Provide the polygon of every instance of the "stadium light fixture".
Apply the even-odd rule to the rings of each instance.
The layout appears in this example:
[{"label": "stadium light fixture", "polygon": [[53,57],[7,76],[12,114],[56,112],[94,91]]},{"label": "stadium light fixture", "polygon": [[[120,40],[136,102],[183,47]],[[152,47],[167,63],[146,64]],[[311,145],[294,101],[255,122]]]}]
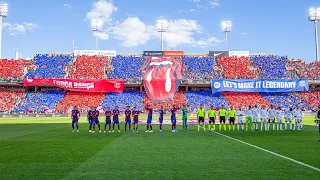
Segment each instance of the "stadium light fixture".
[{"label": "stadium light fixture", "polygon": [[6,3],[2,3],[4,4],[0,4],[0,60],[2,57],[2,24],[3,18],[7,17],[8,13],[8,4]]},{"label": "stadium light fixture", "polygon": [[92,20],[91,24],[92,30],[96,35],[96,50],[97,50],[99,49],[98,44],[99,37],[98,39],[99,32],[100,34],[102,31],[103,22],[100,20]]},{"label": "stadium light fixture", "polygon": [[320,20],[320,8],[310,8],[309,11],[309,21],[313,22],[314,24],[315,37],[316,53],[316,62],[319,62],[319,56],[318,47],[319,49],[318,40],[318,34],[317,25]]},{"label": "stadium light fixture", "polygon": [[166,20],[158,20],[157,23],[157,29],[159,33],[160,31],[161,35],[161,51],[162,51],[164,50],[163,45],[163,39],[164,41],[163,34],[165,32],[167,32],[168,25],[168,21]]},{"label": "stadium light fixture", "polygon": [[223,32],[225,33],[226,43],[226,50],[228,50],[228,33],[231,32],[232,25],[232,21],[222,21],[221,25],[222,29],[222,33]]}]

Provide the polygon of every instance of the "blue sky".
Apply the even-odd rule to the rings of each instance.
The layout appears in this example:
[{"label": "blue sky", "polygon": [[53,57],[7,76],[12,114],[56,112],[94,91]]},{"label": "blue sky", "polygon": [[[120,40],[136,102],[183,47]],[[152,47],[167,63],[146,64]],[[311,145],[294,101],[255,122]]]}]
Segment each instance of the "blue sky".
[{"label": "blue sky", "polygon": [[3,57],[13,58],[15,50],[21,51],[23,57],[38,53],[55,52],[72,52],[72,31],[75,30],[75,46],[79,49],[95,49],[95,36],[91,30],[91,20],[100,19],[103,23],[103,32],[99,34],[99,49],[108,50],[116,50],[123,53],[141,53],[144,49],[151,50],[160,50],[160,44],[159,33],[156,32],[155,26],[157,19],[165,19],[169,21],[168,31],[165,35],[165,49],[180,49],[180,45],[187,54],[197,54],[206,53],[210,50],[225,50],[225,44],[224,35],[221,31],[221,20],[231,20],[233,24],[232,31],[229,35],[229,50],[248,50],[255,53],[272,53],[297,58],[301,58],[309,62],[315,60],[314,35],[313,24],[308,21],[308,8],[313,7],[320,7],[320,0],[160,0],[115,0],[111,1],[99,0],[59,0],[49,1],[31,0],[27,1],[17,0],[6,0],[9,6],[8,17],[3,20],[4,24],[2,53]]}]

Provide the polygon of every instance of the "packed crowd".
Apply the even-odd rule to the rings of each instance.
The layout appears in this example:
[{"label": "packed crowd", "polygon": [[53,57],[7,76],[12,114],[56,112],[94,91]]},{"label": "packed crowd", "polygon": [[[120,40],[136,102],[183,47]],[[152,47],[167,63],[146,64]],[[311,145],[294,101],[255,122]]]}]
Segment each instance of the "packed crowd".
[{"label": "packed crowd", "polygon": [[261,105],[265,105],[269,106],[270,104],[269,102],[258,93],[246,93],[228,92],[223,92],[222,94],[229,104],[234,106],[235,108],[242,107],[246,107],[249,105],[253,106],[254,105],[256,104]]},{"label": "packed crowd", "polygon": [[298,105],[303,109],[308,109],[309,106],[307,102],[300,97],[298,93],[260,93],[262,96],[272,104],[278,107],[279,106],[283,108],[295,107],[293,106]]},{"label": "packed crowd", "polygon": [[0,59],[0,80],[1,78],[8,79],[20,79],[23,77],[24,73],[24,68],[27,66],[32,64],[32,61],[28,60],[16,60]]},{"label": "packed crowd", "polygon": [[182,61],[184,65],[184,75],[186,79],[195,80],[210,80],[214,78],[218,78],[218,72],[217,74],[214,70],[214,66],[216,65],[214,57],[210,57],[202,56],[204,57],[198,56],[184,56],[182,59]]},{"label": "packed crowd", "polygon": [[255,72],[256,71],[250,70],[251,62],[248,58],[249,57],[227,57],[219,56],[216,58],[217,60],[218,65],[223,67],[223,77],[227,79],[233,79],[252,78],[256,78],[257,76]]},{"label": "packed crowd", "polygon": [[67,92],[67,93],[64,97],[57,105],[54,109],[54,112],[59,113],[68,113],[73,106],[77,106],[80,112],[85,112],[92,107],[98,107],[100,103],[101,103],[105,96],[105,94],[103,93],[92,93],[74,92]]},{"label": "packed crowd", "polygon": [[262,78],[269,78],[273,79],[284,78],[288,78],[293,77],[293,74],[289,71],[287,69],[287,65],[289,62],[287,57],[283,56],[251,56],[250,59],[252,61],[254,66],[257,67],[258,73],[261,79]]},{"label": "packed crowd", "polygon": [[140,93],[139,91],[133,90],[125,90],[127,91],[123,91],[123,93],[108,93],[105,97],[100,105],[101,108],[105,110],[109,107],[112,109],[113,108],[117,105],[120,111],[124,111],[126,108],[126,106],[136,107],[138,110],[142,110],[144,106],[144,93]]},{"label": "packed crowd", "polygon": [[315,62],[307,63],[303,61],[294,61],[290,63],[293,66],[294,70],[294,72],[299,76],[297,77],[303,78],[307,78],[313,80],[319,80],[320,78],[320,62]]},{"label": "packed crowd", "polygon": [[34,58],[34,64],[38,67],[34,70],[29,70],[27,74],[26,75],[27,78],[65,78],[66,74],[65,67],[71,64],[73,60],[73,55],[55,55],[41,54],[37,54]]},{"label": "packed crowd", "polygon": [[13,112],[18,113],[44,113],[49,112],[47,113],[53,112],[54,107],[61,101],[65,94],[63,91],[59,91],[51,90],[50,91],[34,92],[30,92],[26,93],[25,97],[16,105]]},{"label": "packed crowd", "polygon": [[160,108],[162,105],[164,109],[168,109],[172,108],[172,105],[177,105],[175,106],[180,107],[185,104],[186,104],[186,99],[185,94],[181,92],[177,92],[174,97],[172,101],[168,102],[155,102],[150,99],[149,98],[146,94],[145,97],[144,101],[145,105],[148,105],[154,108],[155,109],[160,109]]},{"label": "packed crowd", "polygon": [[69,78],[76,79],[104,79],[105,77],[105,67],[109,66],[110,62],[110,58],[105,56],[89,56],[84,55],[76,57],[75,63],[71,65],[75,68],[74,69],[69,75]]},{"label": "packed crowd", "polygon": [[108,73],[108,78],[111,79],[121,79],[128,80],[139,79],[139,80],[143,79],[141,71],[142,66],[145,64],[145,60],[143,56],[123,56],[119,55],[117,56],[112,58],[112,60],[111,64],[114,70]]},{"label": "packed crowd", "polygon": [[210,106],[214,106],[214,108],[220,108],[222,104],[223,105],[228,105],[227,101],[223,98],[223,96],[219,93],[212,94],[212,91],[210,90],[193,90],[185,93],[186,99],[188,104],[191,111],[195,111],[195,110],[199,109],[200,105],[207,105],[204,107],[208,110],[210,107]]},{"label": "packed crowd", "polygon": [[13,108],[14,108],[15,104],[19,103],[23,96],[23,95],[22,91],[3,90],[1,88],[0,93],[0,112],[5,112],[7,113],[12,112]]},{"label": "packed crowd", "polygon": [[310,109],[314,109],[316,107],[320,105],[320,90],[316,91],[311,91],[307,92],[299,93],[300,97],[306,101],[310,106]]}]

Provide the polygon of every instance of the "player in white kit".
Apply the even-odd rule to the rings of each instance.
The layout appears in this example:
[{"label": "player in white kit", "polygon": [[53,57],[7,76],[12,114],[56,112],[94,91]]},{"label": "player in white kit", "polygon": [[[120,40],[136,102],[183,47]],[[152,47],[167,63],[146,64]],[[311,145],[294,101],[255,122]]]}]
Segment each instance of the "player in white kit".
[{"label": "player in white kit", "polygon": [[283,130],[282,125],[282,110],[280,106],[279,106],[277,110],[276,111],[277,125],[277,130]]},{"label": "player in white kit", "polygon": [[257,103],[252,110],[253,118],[253,130],[254,128],[257,132],[258,130],[258,119],[259,109]]},{"label": "player in white kit", "polygon": [[270,108],[268,110],[268,121],[267,128],[268,132],[270,129],[270,125],[272,122],[273,126],[273,130],[275,130],[275,110],[273,105],[270,105]]},{"label": "player in white kit", "polygon": [[243,117],[244,117],[245,113],[242,109],[240,106],[236,112],[236,116],[238,117],[238,130],[240,130],[240,125],[242,127],[242,131],[244,131],[245,121]]},{"label": "player in white kit", "polygon": [[261,131],[263,130],[263,126],[265,126],[265,130],[267,130],[267,123],[268,111],[266,110],[266,106],[264,105],[263,105],[261,110],[260,108],[260,112],[261,126]]},{"label": "player in white kit", "polygon": [[289,109],[288,107],[285,111],[284,118],[285,116],[285,129],[286,131],[288,127],[288,123],[291,131],[292,129],[292,123],[293,109],[291,106]]},{"label": "player in white kit", "polygon": [[295,124],[294,129],[301,130],[302,126],[301,123],[302,125],[302,112],[298,105],[297,104],[295,111],[294,109],[294,114],[293,112],[295,120]]}]

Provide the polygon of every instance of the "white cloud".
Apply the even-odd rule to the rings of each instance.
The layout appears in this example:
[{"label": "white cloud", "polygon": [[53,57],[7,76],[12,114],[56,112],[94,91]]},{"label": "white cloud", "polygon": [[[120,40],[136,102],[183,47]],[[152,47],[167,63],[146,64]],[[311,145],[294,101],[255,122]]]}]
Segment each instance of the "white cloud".
[{"label": "white cloud", "polygon": [[33,31],[35,29],[40,27],[36,24],[28,22],[25,22],[21,24],[15,23],[17,24],[12,24],[8,23],[4,22],[6,23],[3,23],[3,27],[7,32],[8,30],[9,35],[14,36],[16,36],[20,34],[25,34],[29,29],[29,31]]},{"label": "white cloud", "polygon": [[71,5],[67,4],[62,5],[67,9],[65,10],[68,10],[72,8]]},{"label": "white cloud", "polygon": [[209,1],[209,5],[213,8],[220,6],[222,5],[216,0],[211,0],[213,1]]},{"label": "white cloud", "polygon": [[149,25],[147,25],[138,18],[136,17],[129,17],[123,22],[112,28],[111,27],[111,31],[113,38],[114,38],[120,41],[121,41],[121,45],[125,47],[132,47],[140,45],[146,44],[148,40],[150,40],[151,35],[150,34],[152,33],[153,27]]},{"label": "white cloud", "polygon": [[[104,25],[110,25],[112,21],[112,15],[118,8],[114,6],[114,4],[110,1],[102,0],[98,0],[100,1],[94,2],[93,1],[92,8],[87,14],[86,17],[90,24],[90,27],[93,28],[91,22],[94,21],[100,21],[102,25],[102,30]],[[106,31],[98,33],[94,33],[92,34],[100,39],[105,40],[109,39],[109,36]]]},{"label": "white cloud", "polygon": [[188,1],[195,2],[200,2],[200,0],[190,0]]},{"label": "white cloud", "polygon": [[242,32],[241,35],[247,35],[247,33],[246,32]]}]

